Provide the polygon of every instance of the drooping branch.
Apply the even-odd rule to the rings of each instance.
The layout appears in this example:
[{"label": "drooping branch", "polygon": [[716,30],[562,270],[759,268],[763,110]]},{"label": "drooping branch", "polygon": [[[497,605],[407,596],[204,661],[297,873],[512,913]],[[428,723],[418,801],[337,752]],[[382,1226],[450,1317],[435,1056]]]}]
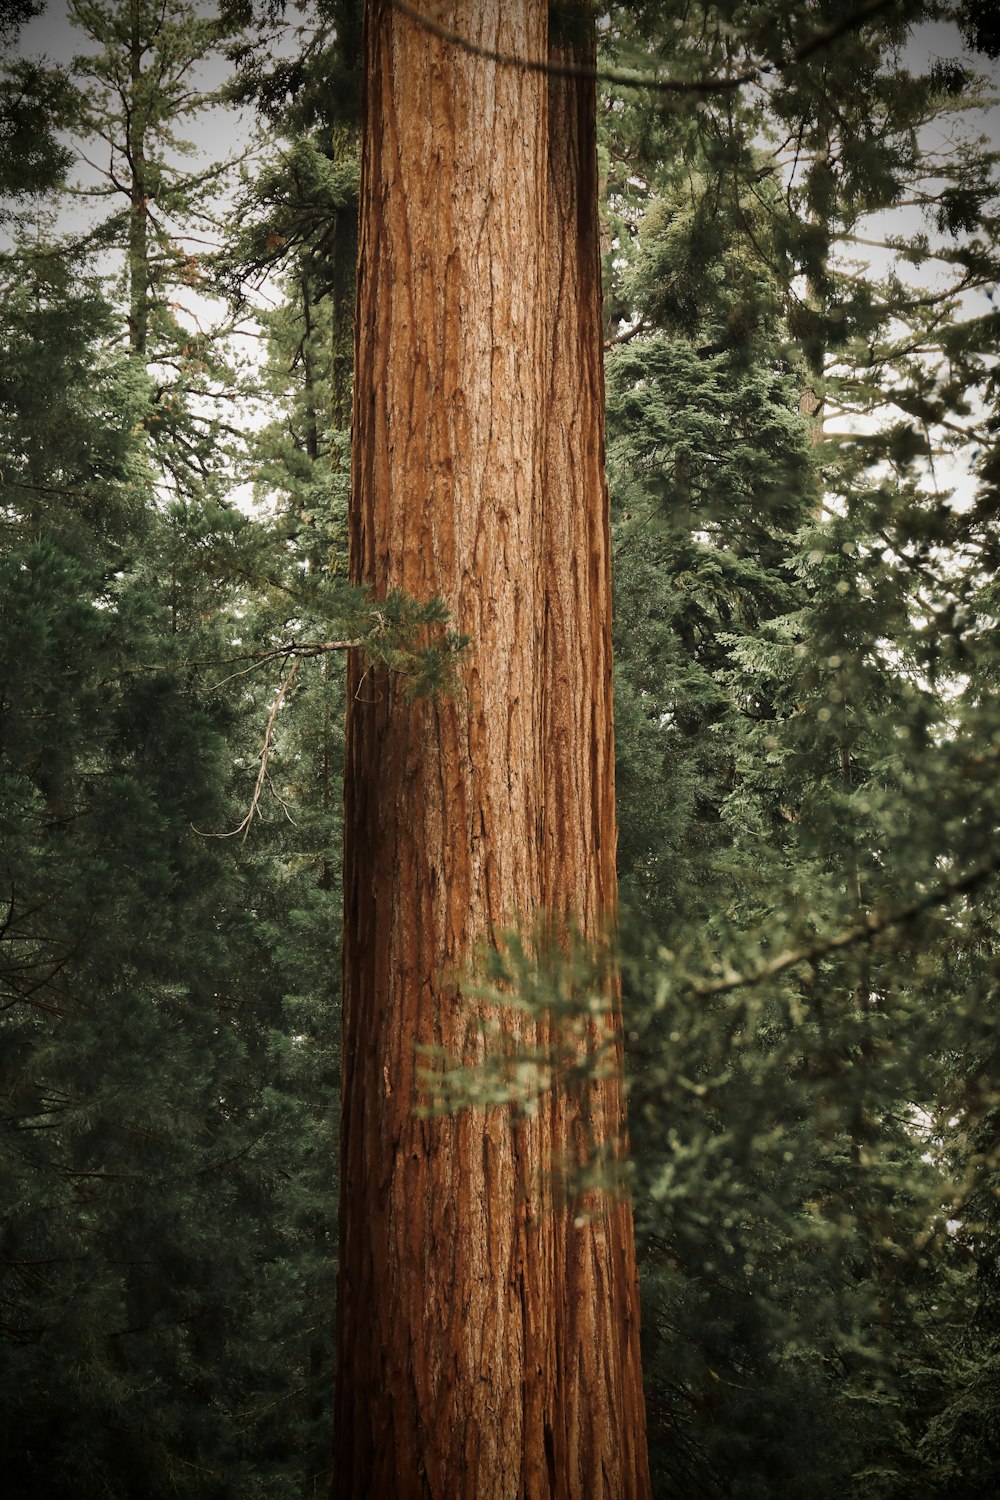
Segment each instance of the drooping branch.
[{"label": "drooping branch", "polygon": [[405,0],[388,0],[389,8],[413,21],[429,33],[470,54],[501,66],[555,77],[588,79],[625,88],[641,89],[660,94],[695,95],[730,92],[745,85],[758,82],[787,66],[804,61],[894,5],[896,0],[872,0],[842,17],[834,24],[814,33],[787,55],[729,76],[683,80],[561,59],[531,58],[487,48],[438,21]]},{"label": "drooping branch", "polygon": [[387,0],[391,9],[413,21],[429,33],[470,54],[501,66],[553,77],[591,79],[628,88],[640,88],[662,93],[686,94],[728,91],[758,80],[765,69],[753,69],[733,77],[686,81],[665,79],[619,69],[602,69],[594,64],[526,57],[497,51],[474,42],[437,21],[404,0]]},{"label": "drooping branch", "polygon": [[268,778],[267,768],[270,755],[276,718],[298,670],[299,662],[295,661],[275,696],[266,726],[264,742],[260,757],[260,767],[248,811],[241,823],[234,829],[224,833],[205,833],[195,827],[194,831],[202,836],[221,839],[230,838],[242,833],[245,842],[256,815],[265,782]]}]

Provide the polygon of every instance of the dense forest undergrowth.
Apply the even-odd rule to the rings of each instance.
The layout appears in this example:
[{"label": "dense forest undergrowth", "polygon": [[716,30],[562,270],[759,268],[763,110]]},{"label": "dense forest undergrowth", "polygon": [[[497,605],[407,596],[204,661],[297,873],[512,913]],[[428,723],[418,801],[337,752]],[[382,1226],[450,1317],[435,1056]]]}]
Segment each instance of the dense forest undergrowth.
[{"label": "dense forest undergrowth", "polygon": [[[977,0],[741,5],[629,0],[595,9],[607,440],[614,578],[615,728],[621,971],[647,1420],[654,1495],[733,1500],[960,1500],[993,1492],[1000,1469],[999,731],[998,160],[987,122],[999,43],[992,6]],[[437,599],[373,599],[347,581],[363,20],[354,0],[208,5],[186,0],[0,0],[0,505],[0,1426],[5,1492],[12,1497],[315,1497],[331,1490],[340,1035],[345,654],[350,645],[413,697],[447,696],[472,639]],[[579,998],[606,973],[511,944],[490,978],[570,1043],[537,1058],[512,1048],[439,1086],[530,1115],[562,1070],[574,1085],[601,1057],[579,1045]],[[49,58],[71,21],[75,62]]]}]

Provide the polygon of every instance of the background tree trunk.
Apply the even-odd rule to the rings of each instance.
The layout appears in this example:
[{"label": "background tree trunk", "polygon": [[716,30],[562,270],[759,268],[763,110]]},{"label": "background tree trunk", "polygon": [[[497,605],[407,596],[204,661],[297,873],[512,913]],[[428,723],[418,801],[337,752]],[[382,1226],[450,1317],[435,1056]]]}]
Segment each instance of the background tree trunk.
[{"label": "background tree trunk", "polygon": [[[408,703],[399,680],[350,664],[346,777],[344,1050],[336,1472],[341,1496],[642,1496],[648,1493],[631,1221],[627,1206],[590,1195],[583,1204],[553,1190],[556,1169],[620,1130],[619,1079],[596,1084],[576,1103],[554,1093],[535,1119],[515,1119],[506,1108],[417,1118],[416,1044],[476,1057],[481,1034],[455,980],[484,937],[541,911],[596,938],[613,910],[615,843],[607,510],[604,484],[593,84],[547,82],[546,77],[472,56],[374,0],[368,14],[351,541],[354,580],[444,599],[471,643],[454,696]],[[455,0],[434,18],[480,46],[531,59],[547,55],[545,0]]]},{"label": "background tree trunk", "polygon": [[138,0],[129,0],[129,87],[126,124],[126,159],[129,170],[127,189],[129,197],[128,257],[129,311],[128,323],[130,347],[135,355],[143,356],[146,350],[150,309],[149,297],[150,281],[149,269],[146,140],[148,109],[142,97],[144,42],[141,15]]},{"label": "background tree trunk", "polygon": [[[603,330],[595,81],[555,76],[548,80],[545,451],[541,490],[544,614],[539,670],[543,684],[541,737],[543,812],[539,833],[543,904],[558,938],[575,928],[592,940],[602,936],[617,899],[611,615],[611,546],[604,454]],[[645,1492],[645,1418],[639,1350],[638,1298],[631,1207],[626,1199],[594,1194],[572,1208],[549,1206],[554,1267],[549,1285],[538,1288],[538,1303],[552,1319],[546,1397],[556,1428],[557,1494],[618,1496]],[[548,1097],[552,1139],[542,1144],[546,1161],[564,1158],[581,1167],[596,1142],[624,1145],[626,1126],[620,1071],[590,1085],[584,1097],[555,1089]],[[552,16],[549,55],[555,61],[596,63],[593,9],[587,0],[566,0]],[[610,1024],[621,1036],[617,1005]]]}]

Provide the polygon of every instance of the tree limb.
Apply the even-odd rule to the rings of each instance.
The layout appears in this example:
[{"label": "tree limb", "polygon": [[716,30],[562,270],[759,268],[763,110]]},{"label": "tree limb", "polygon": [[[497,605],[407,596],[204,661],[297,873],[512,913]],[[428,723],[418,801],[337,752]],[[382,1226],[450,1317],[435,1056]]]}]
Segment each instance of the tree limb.
[{"label": "tree limb", "polygon": [[435,20],[405,0],[387,0],[388,7],[418,24],[427,32],[475,56],[502,66],[554,77],[577,77],[624,87],[683,95],[729,92],[746,84],[753,83],[789,64],[801,62],[894,5],[896,0],[870,0],[829,27],[814,33],[787,56],[731,76],[686,80],[667,79],[623,70],[561,60],[527,58],[486,48]]},{"label": "tree limb", "polygon": [[267,771],[268,762],[273,740],[273,734],[276,717],[298,670],[299,663],[296,659],[281,685],[275,697],[267,723],[264,742],[260,757],[260,767],[247,814],[236,828],[225,833],[205,833],[192,826],[193,830],[201,836],[222,839],[244,834],[241,842],[245,843],[256,814],[265,782],[268,778]]},{"label": "tree limb", "polygon": [[719,979],[690,985],[691,992],[701,998],[706,998],[757,985],[801,963],[815,961],[830,953],[872,940],[886,930],[910,923],[930,909],[945,904],[956,896],[968,894],[996,874],[1000,867],[1000,852],[988,861],[954,880],[944,883],[899,909],[883,913],[873,912],[836,934],[799,947],[785,950],[758,968],[741,972],[729,971]]},{"label": "tree limb", "polygon": [[426,31],[472,55],[502,66],[553,77],[574,77],[615,84],[623,87],[648,89],[656,92],[683,94],[730,91],[746,83],[757,81],[764,70],[756,69],[733,77],[686,81],[668,80],[618,69],[602,69],[593,64],[556,60],[527,58],[486,48],[436,21],[404,0],[387,0],[388,7],[418,24]]}]

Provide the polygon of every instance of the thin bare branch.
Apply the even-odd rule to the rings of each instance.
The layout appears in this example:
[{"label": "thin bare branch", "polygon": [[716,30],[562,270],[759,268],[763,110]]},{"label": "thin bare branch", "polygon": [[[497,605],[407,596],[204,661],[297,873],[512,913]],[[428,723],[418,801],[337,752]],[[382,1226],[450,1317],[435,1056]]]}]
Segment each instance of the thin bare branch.
[{"label": "thin bare branch", "polygon": [[613,348],[627,343],[649,331],[651,326],[641,317],[637,322],[607,339],[603,342],[603,348],[605,352]]},{"label": "thin bare branch", "polygon": [[247,814],[236,829],[223,833],[206,833],[191,826],[200,836],[221,839],[233,837],[242,833],[243,837],[241,842],[245,843],[257,812],[265,782],[269,780],[267,768],[273,742],[274,727],[277,715],[297,673],[299,664],[297,659],[292,665],[275,697],[268,720],[260,760],[260,767]]},{"label": "thin bare branch", "polygon": [[[216,683],[216,689],[235,679],[249,674],[271,660],[321,656],[328,653],[341,652],[363,646],[365,641],[358,639],[303,643],[288,642],[273,650],[262,653],[249,653],[227,659],[227,662],[250,660],[251,665],[229,675]],[[218,659],[203,659],[199,661],[185,661],[184,666],[225,664]]]}]

